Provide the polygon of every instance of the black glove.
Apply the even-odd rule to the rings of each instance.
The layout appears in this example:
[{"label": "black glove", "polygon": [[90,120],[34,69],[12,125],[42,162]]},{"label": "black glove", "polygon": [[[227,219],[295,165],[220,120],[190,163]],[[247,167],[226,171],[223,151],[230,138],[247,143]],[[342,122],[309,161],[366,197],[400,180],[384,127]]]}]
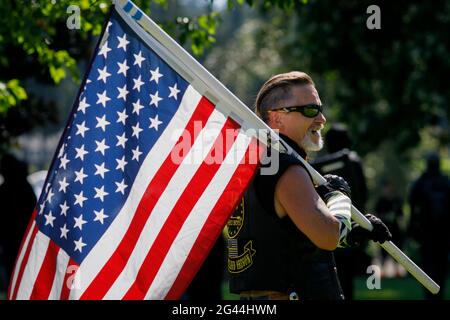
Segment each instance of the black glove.
[{"label": "black glove", "polygon": [[353,246],[358,246],[363,242],[367,240],[372,240],[381,243],[392,240],[392,235],[386,225],[380,219],[373,215],[368,214],[364,216],[371,222],[373,227],[372,231],[365,229],[359,225],[355,224],[350,232],[347,236],[346,240],[348,245]]},{"label": "black glove", "polygon": [[335,175],[328,174],[323,177],[327,180],[327,182],[315,188],[320,197],[326,202],[331,194],[335,191],[339,191],[341,192],[350,198],[351,196],[351,190],[348,184],[342,177]]}]

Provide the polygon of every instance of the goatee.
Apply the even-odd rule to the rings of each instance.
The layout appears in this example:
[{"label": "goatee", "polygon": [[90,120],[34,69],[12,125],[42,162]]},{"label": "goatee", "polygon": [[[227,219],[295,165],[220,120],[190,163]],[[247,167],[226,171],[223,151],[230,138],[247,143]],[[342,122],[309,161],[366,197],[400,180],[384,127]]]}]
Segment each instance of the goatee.
[{"label": "goatee", "polygon": [[306,151],[315,152],[321,150],[323,147],[323,139],[321,135],[320,131],[316,131],[319,136],[319,140],[317,142],[313,141],[316,140],[312,137],[313,133],[309,130],[304,137],[301,143],[301,147]]}]

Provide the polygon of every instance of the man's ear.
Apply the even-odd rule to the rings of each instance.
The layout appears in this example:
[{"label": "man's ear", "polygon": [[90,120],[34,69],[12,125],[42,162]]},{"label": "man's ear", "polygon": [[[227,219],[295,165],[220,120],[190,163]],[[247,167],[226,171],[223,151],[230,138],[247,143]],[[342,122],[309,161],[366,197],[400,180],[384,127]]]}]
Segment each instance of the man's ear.
[{"label": "man's ear", "polygon": [[278,112],[270,112],[268,115],[268,123],[271,128],[276,129],[283,130],[284,128],[284,126],[281,118],[282,116],[282,114]]}]

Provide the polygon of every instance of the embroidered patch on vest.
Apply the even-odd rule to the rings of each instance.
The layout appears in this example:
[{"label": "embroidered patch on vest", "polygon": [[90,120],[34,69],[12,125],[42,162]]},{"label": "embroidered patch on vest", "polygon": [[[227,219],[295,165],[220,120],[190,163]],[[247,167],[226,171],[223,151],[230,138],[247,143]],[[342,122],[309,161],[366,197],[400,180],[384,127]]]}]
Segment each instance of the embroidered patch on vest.
[{"label": "embroidered patch on vest", "polygon": [[[252,246],[252,239],[245,244],[243,253],[234,257],[229,255],[228,257],[228,261],[227,265],[229,273],[239,273],[244,271],[250,267],[253,263],[253,256],[256,252],[256,251]],[[232,240],[238,241],[235,239],[230,239],[230,240],[234,241]],[[230,241],[229,244],[230,246]]]},{"label": "embroidered patch on vest", "polygon": [[245,212],[245,203],[244,196],[229,219],[227,223],[227,234],[228,238],[232,239],[236,237],[238,235],[244,224]]},{"label": "embroidered patch on vest", "polygon": [[253,263],[253,256],[257,251],[251,246],[253,245],[251,240],[247,242],[244,246],[244,250],[242,254],[239,254],[238,239],[236,239],[242,228],[244,224],[245,214],[245,198],[243,197],[233,213],[227,223],[226,233],[228,237],[228,261],[227,265],[229,273],[238,273],[242,272],[250,267]]}]

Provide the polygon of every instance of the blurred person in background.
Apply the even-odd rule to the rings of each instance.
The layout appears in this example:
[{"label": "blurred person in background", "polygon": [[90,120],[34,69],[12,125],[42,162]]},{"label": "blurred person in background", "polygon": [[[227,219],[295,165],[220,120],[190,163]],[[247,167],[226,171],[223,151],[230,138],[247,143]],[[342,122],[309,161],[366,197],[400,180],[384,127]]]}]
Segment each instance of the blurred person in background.
[{"label": "blurred person in background", "polygon": [[450,221],[450,181],[448,177],[441,172],[439,155],[435,153],[430,153],[426,159],[426,170],[412,185],[409,196],[409,204],[411,209],[411,213],[409,229],[410,235],[420,244],[420,252],[424,271],[442,288],[438,294],[434,295],[425,290],[426,299],[442,299],[445,291],[445,283],[448,265],[449,245],[450,233],[448,229]]},{"label": "blurred person in background", "polygon": [[[334,123],[327,132],[324,138],[326,147],[328,154],[317,158],[311,163],[315,169],[319,171],[322,175],[331,174],[339,176],[345,179],[350,187],[352,195],[352,204],[362,212],[365,212],[365,208],[367,197],[367,183],[364,175],[363,164],[357,153],[351,149],[352,143],[349,133],[345,125],[341,123]],[[338,272],[338,276],[345,296],[347,300],[353,300],[353,282],[354,278],[357,274],[364,273],[366,268],[370,261],[364,252],[364,245],[359,247],[345,248],[339,248],[334,252]]]},{"label": "blurred person in background", "polygon": [[[381,194],[375,204],[375,211],[388,227],[392,234],[394,243],[401,249],[404,241],[404,231],[401,226],[401,222],[403,218],[403,199],[398,194],[393,183],[390,181],[385,180],[381,182],[382,187]],[[383,276],[394,277],[404,276],[406,271],[402,266],[398,264],[389,256],[385,250],[381,250],[382,262],[383,269],[382,274]]]}]

